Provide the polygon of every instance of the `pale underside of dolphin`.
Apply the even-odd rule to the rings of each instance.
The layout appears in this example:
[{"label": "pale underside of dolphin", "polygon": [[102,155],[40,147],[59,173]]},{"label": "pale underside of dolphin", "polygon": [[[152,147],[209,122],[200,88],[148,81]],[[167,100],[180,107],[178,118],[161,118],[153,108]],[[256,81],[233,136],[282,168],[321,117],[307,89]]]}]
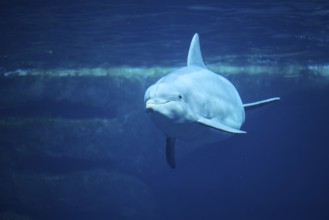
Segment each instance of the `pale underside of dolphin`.
[{"label": "pale underside of dolphin", "polygon": [[203,61],[201,53],[198,34],[195,34],[191,42],[188,54],[187,62],[187,66],[176,70],[161,78],[156,83],[149,87],[145,93],[144,99],[146,107],[146,111],[154,122],[166,136],[166,158],[169,165],[175,169],[175,145],[176,139],[199,144],[205,144],[219,141],[233,134],[241,134],[246,132],[240,129],[245,120],[245,109],[261,106],[281,99],[277,97],[251,103],[243,104],[239,95],[233,84],[223,77],[207,69]]}]

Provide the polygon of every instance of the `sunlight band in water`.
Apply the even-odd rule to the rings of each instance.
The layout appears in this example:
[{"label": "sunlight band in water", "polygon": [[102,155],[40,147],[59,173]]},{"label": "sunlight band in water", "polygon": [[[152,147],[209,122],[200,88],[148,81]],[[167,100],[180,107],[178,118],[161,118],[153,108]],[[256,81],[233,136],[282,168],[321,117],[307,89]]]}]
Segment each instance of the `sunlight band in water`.
[{"label": "sunlight band in water", "polygon": [[[175,68],[167,67],[130,67],[125,66],[121,67],[99,68],[60,69],[19,69],[2,73],[3,77],[30,76],[50,76],[54,77],[85,76],[93,76],[97,77],[102,76],[116,76],[132,78],[137,77],[159,77],[164,75],[173,70]],[[263,74],[272,75],[282,75],[290,78],[297,77],[301,77],[306,74],[311,75],[320,75],[329,79],[329,65],[314,65],[302,66],[298,65],[282,66],[275,65],[271,66],[257,65],[242,66],[224,65],[219,65],[213,64],[208,66],[212,71],[224,75],[246,74],[249,75],[259,75]]]}]

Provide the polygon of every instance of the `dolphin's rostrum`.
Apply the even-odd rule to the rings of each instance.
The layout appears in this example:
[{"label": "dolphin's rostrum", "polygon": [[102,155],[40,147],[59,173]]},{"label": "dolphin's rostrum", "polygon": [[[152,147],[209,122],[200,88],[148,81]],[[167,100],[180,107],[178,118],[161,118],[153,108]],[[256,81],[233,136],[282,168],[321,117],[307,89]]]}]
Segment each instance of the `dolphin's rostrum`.
[{"label": "dolphin's rostrum", "polygon": [[207,69],[203,62],[200,47],[198,34],[195,34],[190,45],[187,62],[187,66],[176,70],[163,77],[147,89],[144,98],[147,113],[155,123],[166,136],[166,156],[168,164],[175,169],[175,139],[202,144],[216,142],[233,134],[247,133],[240,129],[245,119],[245,108],[251,108],[279,100],[277,97],[247,104],[243,104],[237,91],[233,84],[223,77]]}]

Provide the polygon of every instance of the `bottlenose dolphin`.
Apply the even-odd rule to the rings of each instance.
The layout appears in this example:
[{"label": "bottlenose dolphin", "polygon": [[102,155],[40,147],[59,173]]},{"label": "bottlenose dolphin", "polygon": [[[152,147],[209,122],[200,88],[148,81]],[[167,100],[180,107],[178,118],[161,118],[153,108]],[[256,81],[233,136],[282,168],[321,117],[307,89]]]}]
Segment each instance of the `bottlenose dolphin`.
[{"label": "bottlenose dolphin", "polygon": [[251,103],[243,104],[239,95],[232,83],[225,78],[207,69],[203,61],[200,49],[199,37],[196,32],[191,42],[188,54],[187,62],[187,66],[176,70],[163,77],[147,89],[145,93],[144,99],[146,111],[152,120],[166,136],[166,159],[171,168],[175,168],[175,140],[178,139],[199,144],[203,144],[216,142],[233,134],[242,134],[247,132],[240,129],[245,120],[245,109],[266,104],[281,99],[277,97]]}]

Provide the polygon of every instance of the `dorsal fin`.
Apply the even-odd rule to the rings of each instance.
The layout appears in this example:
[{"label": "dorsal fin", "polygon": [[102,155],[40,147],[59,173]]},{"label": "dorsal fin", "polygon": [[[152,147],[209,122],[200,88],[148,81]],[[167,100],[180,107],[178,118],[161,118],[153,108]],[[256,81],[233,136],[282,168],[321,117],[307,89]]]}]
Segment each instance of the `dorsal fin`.
[{"label": "dorsal fin", "polygon": [[200,49],[199,36],[197,33],[195,33],[192,39],[189,50],[188,55],[187,62],[187,66],[196,66],[205,68],[204,62],[203,61],[201,51]]}]

